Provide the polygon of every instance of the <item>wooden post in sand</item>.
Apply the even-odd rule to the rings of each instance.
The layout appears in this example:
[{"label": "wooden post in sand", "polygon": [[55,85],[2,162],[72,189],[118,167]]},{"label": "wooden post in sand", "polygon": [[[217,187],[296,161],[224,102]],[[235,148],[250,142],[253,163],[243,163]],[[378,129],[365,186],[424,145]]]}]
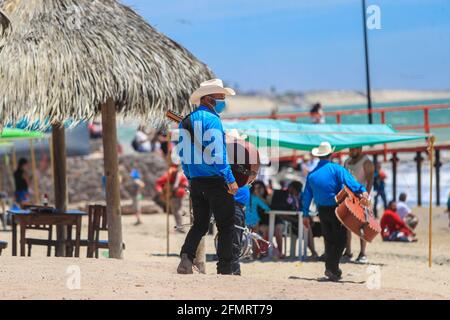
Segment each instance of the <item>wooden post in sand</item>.
[{"label": "wooden post in sand", "polygon": [[433,197],[433,177],[434,155],[434,150],[435,136],[431,136],[429,139],[429,145],[430,167],[430,187],[429,194],[430,192],[429,205],[429,231],[428,229],[429,235],[429,266],[431,269],[432,265],[432,229]]},{"label": "wooden post in sand", "polygon": [[14,172],[17,168],[17,159],[15,146],[13,143],[12,148],[11,152],[12,151],[11,159],[12,171]]},{"label": "wooden post in sand", "polygon": [[[52,125],[52,146],[54,162],[53,169],[54,196],[55,200],[55,208],[59,211],[63,212],[67,210],[68,200],[66,166],[66,153],[65,130],[64,126],[60,125]],[[63,257],[66,255],[66,249],[63,243],[67,236],[66,228],[63,226],[57,226],[57,239],[62,242],[58,244],[56,250],[56,256]]]},{"label": "wooden post in sand", "polygon": [[52,178],[53,182],[54,180],[54,156],[53,145],[53,141],[52,137],[50,137],[48,142],[49,146],[50,162]]},{"label": "wooden post in sand", "polygon": [[122,223],[121,221],[120,189],[118,167],[117,138],[116,109],[115,103],[113,99],[109,98],[106,103],[101,105],[103,136],[104,160],[104,172],[106,179],[106,199],[108,226],[109,258],[123,259]]},{"label": "wooden post in sand", "polygon": [[171,135],[169,127],[167,130],[167,154],[166,158],[167,164],[169,168],[167,172],[168,176],[165,188],[166,188],[165,193],[166,197],[165,202],[166,200],[166,255],[169,256],[170,250],[170,226],[169,228],[170,220],[170,211],[171,191],[170,175],[171,155],[171,151],[170,147]]},{"label": "wooden post in sand", "polygon": [[29,142],[30,148],[31,164],[32,170],[33,184],[34,198],[34,202],[35,204],[39,204],[40,199],[39,182],[39,178],[37,174],[36,154],[35,153],[34,143],[33,139],[30,139]]}]

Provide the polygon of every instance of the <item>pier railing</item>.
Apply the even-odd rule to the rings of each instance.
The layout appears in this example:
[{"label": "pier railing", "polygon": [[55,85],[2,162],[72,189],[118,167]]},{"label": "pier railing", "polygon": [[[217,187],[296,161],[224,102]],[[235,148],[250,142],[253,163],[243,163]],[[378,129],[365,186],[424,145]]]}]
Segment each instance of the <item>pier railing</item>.
[{"label": "pier railing", "polygon": [[[420,124],[398,125],[393,126],[395,129],[405,131],[420,131],[431,134],[431,130],[436,129],[450,128],[450,117],[440,117],[439,122],[432,122],[430,116],[431,111],[444,110],[450,110],[450,104],[434,104],[432,105],[420,105],[397,107],[391,107],[377,108],[370,111],[366,109],[348,110],[336,110],[324,112],[324,116],[328,118],[334,117],[337,124],[341,124],[344,116],[355,116],[368,115],[370,112],[375,115],[378,115],[376,123],[387,124],[388,114],[395,113],[418,112],[422,113],[423,120]],[[393,198],[396,199],[397,193],[397,164],[399,160],[397,155],[403,153],[416,153],[415,161],[417,165],[417,204],[422,206],[422,163],[424,159],[421,154],[429,155],[428,145],[424,144],[422,145],[408,145],[400,147],[389,147],[385,145],[381,148],[372,149],[367,151],[368,154],[372,154],[375,158],[380,155],[384,157],[384,161],[388,161],[392,162],[393,187]],[[261,115],[234,117],[228,119],[246,120],[255,119],[272,119],[289,120],[295,122],[299,122],[299,120],[310,117],[310,112],[303,112],[301,113],[296,113],[265,115]],[[434,163],[436,179],[436,204],[440,206],[440,167],[442,166],[440,154],[442,150],[450,150],[450,141],[445,141],[436,145],[435,150],[435,159]],[[300,157],[296,151],[293,151],[292,155],[280,157],[279,161],[291,161],[295,164]],[[387,159],[390,153],[392,159]],[[344,153],[339,154],[341,157]]]},{"label": "pier railing", "polygon": [[[409,130],[413,131],[422,130],[428,134],[433,129],[450,128],[450,118],[448,122],[438,123],[432,123],[430,120],[430,111],[447,109],[450,110],[450,104],[434,104],[432,105],[421,105],[397,107],[391,107],[377,108],[372,110],[371,113],[375,115],[379,115],[380,121],[383,124],[387,123],[386,119],[388,114],[392,113],[415,112],[420,111],[422,112],[423,120],[422,124],[412,125],[399,125],[394,127],[398,130]],[[311,117],[309,112],[302,112],[300,113],[293,113],[266,115],[254,115],[233,117],[231,118],[241,120],[258,119],[273,119],[288,120],[296,122],[300,119]],[[336,110],[324,112],[324,117],[334,117],[338,124],[342,123],[343,116],[362,115],[367,115],[371,112],[366,109],[358,109],[354,110]]]}]

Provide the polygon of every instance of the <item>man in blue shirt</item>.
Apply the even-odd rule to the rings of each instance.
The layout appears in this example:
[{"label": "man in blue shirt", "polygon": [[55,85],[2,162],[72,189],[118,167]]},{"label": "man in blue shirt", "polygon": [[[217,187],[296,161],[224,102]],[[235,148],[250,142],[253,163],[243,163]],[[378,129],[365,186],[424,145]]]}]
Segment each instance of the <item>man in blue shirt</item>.
[{"label": "man in blue shirt", "polygon": [[339,267],[339,262],[345,248],[347,235],[347,230],[336,217],[335,212],[337,205],[335,197],[342,189],[345,185],[355,193],[367,199],[368,195],[366,188],[354,179],[352,175],[343,167],[330,161],[334,150],[328,142],[322,142],[320,146],[312,150],[313,156],[318,157],[320,161],[315,169],[308,175],[303,196],[304,225],[309,229],[309,209],[313,198],[318,208],[322,231],[325,242],[326,268],[325,275],[332,281],[336,281],[340,280],[342,276],[342,272]]},{"label": "man in blue shirt", "polygon": [[181,262],[176,272],[183,274],[189,274],[193,273],[192,267],[198,245],[203,236],[208,232],[211,214],[214,214],[218,231],[218,259],[217,270],[218,274],[232,274],[232,242],[234,227],[235,202],[233,197],[239,188],[232,173],[227,157],[225,136],[219,114],[226,108],[225,97],[236,94],[232,89],[223,87],[222,80],[216,79],[204,82],[193,94],[190,99],[191,103],[199,107],[180,123],[180,135],[178,149],[184,173],[190,182],[191,195],[194,219],[192,227],[188,233],[181,251]]}]

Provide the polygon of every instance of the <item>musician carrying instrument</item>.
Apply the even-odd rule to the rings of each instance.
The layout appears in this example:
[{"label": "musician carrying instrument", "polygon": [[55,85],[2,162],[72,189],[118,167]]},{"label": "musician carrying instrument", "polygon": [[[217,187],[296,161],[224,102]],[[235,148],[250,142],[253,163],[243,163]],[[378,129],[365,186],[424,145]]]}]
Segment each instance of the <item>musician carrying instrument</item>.
[{"label": "musician carrying instrument", "polygon": [[361,238],[370,243],[381,231],[380,225],[373,215],[372,209],[368,206],[362,203],[361,199],[357,196],[345,185],[344,188],[337,194],[335,199],[338,204],[336,211],[336,216],[346,228]]},{"label": "musician carrying instrument", "polygon": [[[228,161],[231,167],[233,175],[239,187],[252,184],[256,178],[260,168],[260,158],[258,150],[254,145],[243,139],[238,139],[227,135],[227,149]],[[165,116],[169,119],[177,123],[180,123],[186,119],[172,111],[167,111]]]}]

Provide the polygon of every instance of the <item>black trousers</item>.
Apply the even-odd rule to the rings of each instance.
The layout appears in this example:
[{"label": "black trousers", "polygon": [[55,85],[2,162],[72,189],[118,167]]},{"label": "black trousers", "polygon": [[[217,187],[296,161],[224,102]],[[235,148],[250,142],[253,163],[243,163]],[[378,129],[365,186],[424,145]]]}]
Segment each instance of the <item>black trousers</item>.
[{"label": "black trousers", "polygon": [[181,254],[186,253],[191,260],[195,259],[196,250],[201,239],[208,232],[211,215],[213,211],[218,231],[218,247],[217,252],[218,256],[217,271],[218,274],[232,274],[232,242],[234,227],[234,196],[228,193],[228,189],[223,178],[219,177],[205,177],[203,178],[194,178],[191,182],[191,196],[194,216],[193,225],[188,233],[183,246],[181,250]]},{"label": "black trousers", "polygon": [[322,233],[325,241],[326,269],[334,273],[337,273],[339,269],[339,262],[344,250],[346,245],[347,235],[347,230],[336,217],[335,212],[336,207],[323,206],[319,206],[319,216],[321,224]]},{"label": "black trousers", "polygon": [[386,210],[388,206],[386,194],[384,188],[380,189],[382,190],[377,191],[377,192],[374,198],[374,209],[373,209],[375,218],[378,218],[378,213],[377,209],[378,203],[378,199],[380,196],[383,202],[384,210]]},{"label": "black trousers", "polygon": [[[239,264],[240,255],[242,247],[242,240],[243,230],[238,228],[234,227],[233,238],[233,245],[232,252],[233,256],[232,263],[232,270],[233,274],[237,275],[241,275],[240,262]],[[244,227],[245,225],[245,207],[239,203],[235,203],[235,213],[234,217],[235,223],[234,221],[235,226]]]}]

